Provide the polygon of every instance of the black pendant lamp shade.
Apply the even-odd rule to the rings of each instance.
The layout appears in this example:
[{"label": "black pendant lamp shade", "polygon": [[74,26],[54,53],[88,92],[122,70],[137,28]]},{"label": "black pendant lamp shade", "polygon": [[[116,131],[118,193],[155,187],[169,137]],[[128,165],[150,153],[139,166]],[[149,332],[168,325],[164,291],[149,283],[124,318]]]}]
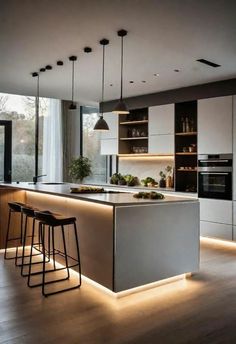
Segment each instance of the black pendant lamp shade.
[{"label": "black pendant lamp shade", "polygon": [[127,31],[122,29],[117,32],[118,36],[121,37],[121,88],[120,99],[119,101],[114,108],[112,112],[118,114],[128,114],[129,112],[129,110],[124,100],[123,99],[123,38],[127,35]]},{"label": "black pendant lamp shade", "polygon": [[103,111],[104,93],[104,87],[105,63],[105,46],[109,44],[109,40],[105,39],[101,39],[100,43],[103,47],[103,51],[102,66],[102,95],[101,110],[99,118],[94,127],[94,130],[99,131],[105,131],[109,130],[109,128],[107,122],[104,120],[103,115]]},{"label": "black pendant lamp shade", "polygon": [[72,92],[71,103],[69,107],[69,110],[76,110],[77,108],[75,103],[74,102],[74,75],[75,77],[74,64],[76,60],[77,62],[77,56],[70,56],[69,59],[72,63]]}]

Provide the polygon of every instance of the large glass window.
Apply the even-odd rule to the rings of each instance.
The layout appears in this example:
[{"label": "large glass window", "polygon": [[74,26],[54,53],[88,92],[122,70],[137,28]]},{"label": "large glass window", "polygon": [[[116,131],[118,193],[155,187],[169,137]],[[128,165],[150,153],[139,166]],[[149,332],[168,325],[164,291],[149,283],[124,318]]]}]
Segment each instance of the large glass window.
[{"label": "large glass window", "polygon": [[87,107],[82,107],[82,120],[83,126],[82,124],[83,134],[82,132],[83,140],[83,156],[87,157],[91,160],[92,164],[92,174],[90,177],[86,178],[86,182],[106,182],[106,156],[102,156],[100,153],[100,147],[101,133],[93,130],[94,126],[98,119],[98,109],[85,106]]},{"label": "large glass window", "polygon": [[[12,181],[32,181],[34,174],[34,166],[35,162],[34,158],[35,150],[35,97],[22,96],[0,93],[0,120],[12,120]],[[42,168],[42,158],[43,136],[43,117],[47,114],[49,99],[44,98],[40,98],[39,136],[39,174],[41,174]]]}]

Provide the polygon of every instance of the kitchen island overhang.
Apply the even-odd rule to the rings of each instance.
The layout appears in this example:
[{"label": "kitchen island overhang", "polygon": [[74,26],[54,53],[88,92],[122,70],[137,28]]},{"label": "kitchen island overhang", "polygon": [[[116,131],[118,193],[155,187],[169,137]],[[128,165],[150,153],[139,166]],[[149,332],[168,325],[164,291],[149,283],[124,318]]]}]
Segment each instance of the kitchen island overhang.
[{"label": "kitchen island overhang", "polygon": [[[199,203],[197,199],[188,198],[166,195],[164,200],[141,200],[133,198],[132,193],[93,194],[79,195],[70,193],[70,184],[48,186],[40,184],[34,185],[23,184],[1,184],[1,199],[4,192],[4,197],[1,203],[1,217],[7,218],[7,214],[3,212],[3,202],[8,200],[7,193],[11,199],[22,201],[40,209],[46,209],[77,218],[82,267],[82,274],[112,291],[116,293],[179,275],[199,271]],[[68,233],[69,249],[72,257],[74,253],[73,241]],[[1,231],[3,231],[4,221],[1,221]],[[60,238],[56,244],[60,247]]]}]

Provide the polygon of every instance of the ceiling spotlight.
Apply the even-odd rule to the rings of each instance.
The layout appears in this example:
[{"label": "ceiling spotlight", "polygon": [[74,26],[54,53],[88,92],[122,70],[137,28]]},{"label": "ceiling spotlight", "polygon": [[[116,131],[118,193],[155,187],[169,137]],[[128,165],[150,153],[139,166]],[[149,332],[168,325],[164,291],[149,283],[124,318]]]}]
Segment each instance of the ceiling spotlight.
[{"label": "ceiling spotlight", "polygon": [[120,95],[120,99],[114,108],[112,112],[118,114],[128,114],[129,112],[128,108],[126,104],[123,99],[123,38],[127,35],[127,31],[122,29],[117,32],[118,36],[121,37],[121,84]]},{"label": "ceiling spotlight", "polygon": [[40,68],[40,72],[45,72],[47,70],[44,68]]},{"label": "ceiling spotlight", "polygon": [[132,84],[135,82],[132,80],[130,80],[129,83]]},{"label": "ceiling spotlight", "polygon": [[48,65],[44,68],[47,70],[52,70],[52,66],[50,65]]},{"label": "ceiling spotlight", "polygon": [[144,80],[142,80],[142,83],[146,83],[146,81]]},{"label": "ceiling spotlight", "polygon": [[57,60],[57,65],[59,66],[63,66],[64,62],[63,64],[63,61],[59,60],[58,62]]},{"label": "ceiling spotlight", "polygon": [[38,73],[37,72],[33,72],[32,75],[32,77],[37,77],[38,75]]},{"label": "ceiling spotlight", "polygon": [[174,72],[180,72],[180,70],[178,69],[174,69]]},{"label": "ceiling spotlight", "polygon": [[160,75],[159,73],[154,73],[153,75],[157,77],[161,76]]},{"label": "ceiling spotlight", "polygon": [[91,53],[92,52],[92,48],[90,47],[85,47],[84,50],[85,53]]}]

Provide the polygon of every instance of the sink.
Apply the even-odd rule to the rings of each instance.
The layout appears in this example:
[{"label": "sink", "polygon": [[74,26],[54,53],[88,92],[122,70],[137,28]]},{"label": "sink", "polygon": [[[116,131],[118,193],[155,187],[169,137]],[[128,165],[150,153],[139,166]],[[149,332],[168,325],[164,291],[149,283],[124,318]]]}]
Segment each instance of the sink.
[{"label": "sink", "polygon": [[43,182],[39,184],[50,185],[62,185],[66,183],[60,182]]}]

